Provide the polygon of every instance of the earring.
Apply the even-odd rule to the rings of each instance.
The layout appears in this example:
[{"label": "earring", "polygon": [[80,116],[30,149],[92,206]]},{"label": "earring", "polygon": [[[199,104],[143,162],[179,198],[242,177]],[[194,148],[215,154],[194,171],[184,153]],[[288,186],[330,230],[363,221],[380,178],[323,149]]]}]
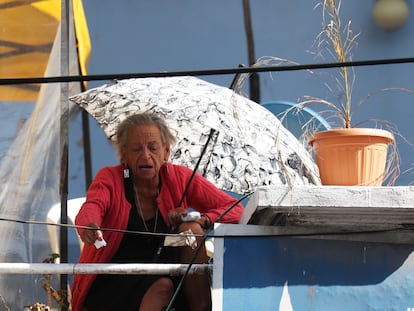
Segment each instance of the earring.
[{"label": "earring", "polygon": [[125,178],[129,178],[130,176],[130,171],[128,167],[124,167],[123,173],[124,177]]}]

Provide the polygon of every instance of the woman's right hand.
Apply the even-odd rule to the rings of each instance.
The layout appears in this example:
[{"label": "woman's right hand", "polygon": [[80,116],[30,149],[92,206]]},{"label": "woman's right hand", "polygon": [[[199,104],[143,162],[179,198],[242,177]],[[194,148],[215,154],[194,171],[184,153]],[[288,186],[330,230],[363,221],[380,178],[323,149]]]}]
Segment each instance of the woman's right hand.
[{"label": "woman's right hand", "polygon": [[87,227],[89,227],[92,229],[85,229],[80,235],[81,240],[85,243],[90,245],[94,244],[96,240],[103,240],[103,235],[101,230],[96,230],[100,227],[94,222],[87,224]]}]

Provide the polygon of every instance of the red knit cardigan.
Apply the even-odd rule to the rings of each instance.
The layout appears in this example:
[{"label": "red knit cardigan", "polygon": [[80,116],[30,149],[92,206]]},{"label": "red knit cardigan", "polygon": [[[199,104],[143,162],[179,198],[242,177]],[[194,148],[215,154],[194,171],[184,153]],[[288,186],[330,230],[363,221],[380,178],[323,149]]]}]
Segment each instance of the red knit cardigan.
[{"label": "red knit cardigan", "polygon": [[[77,226],[86,226],[92,222],[97,223],[99,227],[126,230],[131,206],[124,195],[123,166],[118,165],[111,167],[105,167],[98,172],[87,193],[85,202],[77,215],[75,222]],[[208,216],[212,223],[237,200],[220,190],[214,185],[197,173],[193,180],[183,203],[181,207],[192,208]],[[166,163],[160,170],[162,185],[161,190],[156,200],[160,212],[166,224],[168,224],[167,217],[168,212],[176,208],[192,173],[187,167]],[[92,245],[85,244],[79,259],[79,263],[104,263],[109,262],[116,252],[123,237],[123,233],[104,231],[104,237],[108,246],[97,249]],[[76,274],[73,279],[71,306],[73,311],[82,311],[84,301],[91,285],[96,276],[95,274]],[[220,221],[224,223],[237,223],[243,211],[242,205],[238,204]],[[78,229],[79,235],[84,229]]]}]

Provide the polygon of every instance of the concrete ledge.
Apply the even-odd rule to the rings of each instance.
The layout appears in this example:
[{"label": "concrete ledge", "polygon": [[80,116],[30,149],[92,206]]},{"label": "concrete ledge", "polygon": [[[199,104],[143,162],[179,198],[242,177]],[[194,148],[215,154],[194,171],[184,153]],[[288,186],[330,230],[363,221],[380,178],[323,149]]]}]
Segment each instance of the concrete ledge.
[{"label": "concrete ledge", "polygon": [[414,187],[350,187],[328,186],[279,186],[260,188],[251,198],[246,207],[240,223],[249,224],[283,227],[285,234],[316,234],[331,235],[337,233],[349,238],[347,233],[358,235],[358,239],[366,240],[365,234],[369,234],[371,240],[375,232],[376,238],[381,237],[381,241],[404,243],[414,243]]}]

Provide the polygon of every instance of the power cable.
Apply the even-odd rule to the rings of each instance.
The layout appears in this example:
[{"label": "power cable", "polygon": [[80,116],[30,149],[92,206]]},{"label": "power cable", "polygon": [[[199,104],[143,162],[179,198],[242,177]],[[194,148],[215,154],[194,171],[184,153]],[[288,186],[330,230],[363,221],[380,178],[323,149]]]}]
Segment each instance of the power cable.
[{"label": "power cable", "polygon": [[[212,223],[208,229],[207,228],[206,232],[202,237],[201,241],[197,247],[189,264],[188,265],[186,270],[181,278],[173,295],[170,301],[165,310],[166,311],[170,311],[170,309],[176,298],[183,284],[185,279],[189,272],[200,251],[203,247],[204,243],[210,232],[214,227],[214,223]],[[228,213],[236,206],[242,201],[254,193],[255,192],[251,192],[249,193],[244,195],[236,201],[228,208],[221,214],[219,216],[216,220],[216,222],[220,222],[227,213]]]},{"label": "power cable", "polygon": [[[398,226],[379,229],[370,229],[342,231],[334,231],[308,232],[290,233],[284,232],[257,234],[226,234],[224,235],[208,234],[206,238],[210,237],[213,238],[255,238],[259,237],[263,238],[268,237],[300,237],[342,235],[359,234],[382,233],[397,231],[401,231],[414,230],[414,225],[411,223],[402,223]],[[170,236],[174,237],[178,236],[182,236],[182,234],[174,233],[161,233],[141,231],[136,231],[108,228],[99,228],[69,224],[49,223],[51,222],[37,221],[23,220],[0,217],[0,221],[4,221],[24,224],[41,225],[60,227],[64,227],[76,229],[80,229],[99,230],[108,232],[112,232],[128,234],[136,234],[154,236]],[[200,237],[204,237],[204,235],[193,234],[195,236]],[[282,227],[286,229],[290,227]],[[252,194],[247,194],[248,196]]]},{"label": "power cable", "polygon": [[95,75],[80,75],[66,76],[44,77],[18,78],[0,78],[0,85],[36,84],[37,83],[56,83],[79,82],[106,80],[111,80],[135,78],[161,77],[184,76],[198,76],[221,75],[247,73],[270,72],[308,70],[347,67],[370,66],[395,64],[414,63],[414,57],[408,58],[381,59],[373,60],[354,61],[342,62],[338,62],[311,64],[302,64],[278,66],[248,67],[228,68],[204,70],[169,71],[138,73],[99,74]]}]

